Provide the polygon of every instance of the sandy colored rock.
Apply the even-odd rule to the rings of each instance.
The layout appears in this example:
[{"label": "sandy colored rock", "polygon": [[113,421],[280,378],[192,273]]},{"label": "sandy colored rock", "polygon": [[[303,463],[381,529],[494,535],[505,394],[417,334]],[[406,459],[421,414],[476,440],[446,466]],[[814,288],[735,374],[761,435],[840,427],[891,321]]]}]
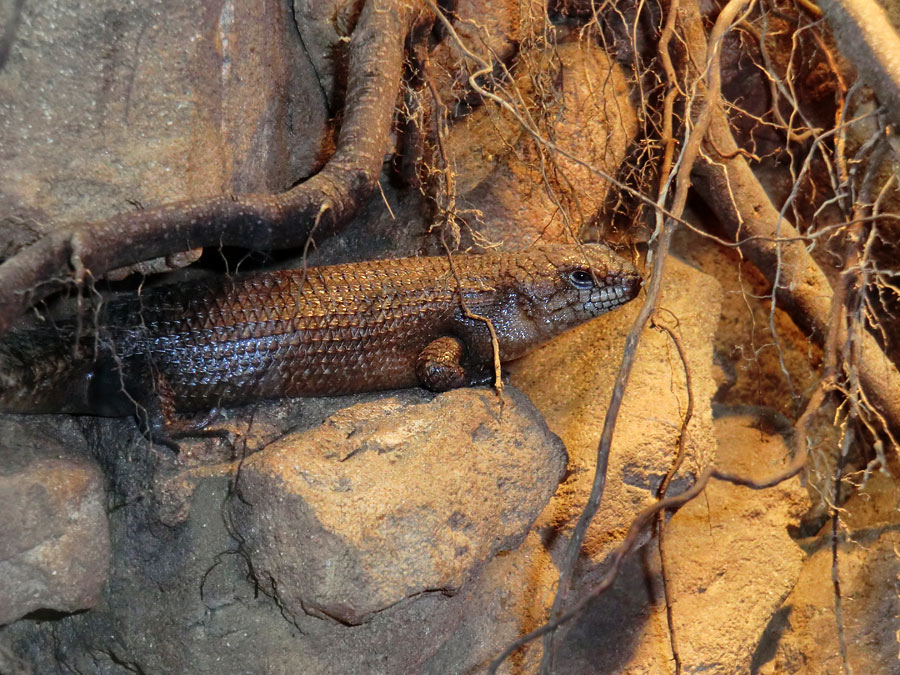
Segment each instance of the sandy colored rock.
[{"label": "sandy colored rock", "polygon": [[[838,564],[843,610],[843,619],[848,661],[853,672],[875,675],[887,675],[900,672],[900,657],[898,653],[898,634],[900,563],[900,513],[896,478],[876,472],[863,489],[843,506],[838,554]],[[768,654],[760,673],[820,673],[824,675],[837,675],[844,672],[839,647],[832,573],[831,524],[830,520],[816,537],[805,543],[811,550],[811,555],[792,593],[785,601],[768,634]]]},{"label": "sandy colored rock", "polygon": [[106,515],[104,479],[98,467],[85,457],[74,452],[70,444],[78,441],[69,424],[63,424],[63,433],[57,434],[46,418],[31,418],[22,423],[10,415],[0,418],[0,527],[0,625],[9,623],[40,608],[71,612],[92,607],[100,600],[106,579],[110,545]]},{"label": "sandy colored rock", "polygon": [[[684,672],[728,673],[749,671],[763,632],[795,584],[807,555],[789,534],[789,527],[796,524],[809,507],[809,498],[799,476],[770,489],[758,491],[712,480],[703,495],[680,510],[671,520],[666,528],[665,559],[672,593],[675,625]],[[716,465],[730,473],[760,481],[777,474],[790,463],[791,452],[783,438],[760,429],[754,417],[722,417],[715,422],[719,448]]]},{"label": "sandy colored rock", "polygon": [[[684,673],[755,673],[766,652],[764,635],[800,575],[806,556],[802,548],[789,536],[788,527],[797,523],[810,502],[799,476],[772,488],[760,491],[711,480],[703,494],[677,512],[666,525],[664,549],[666,569],[678,647]],[[592,673],[591,664],[607,663],[610,673],[640,673],[648,675],[674,671],[660,570],[658,539],[629,559],[612,589],[592,604],[585,617],[569,630],[557,651],[558,673]],[[790,452],[781,436],[766,429],[757,416],[739,415],[716,419],[715,431],[719,446],[715,464],[728,472],[760,480],[776,474],[790,462]],[[580,591],[585,592],[606,570],[602,567],[588,574]]]},{"label": "sandy colored rock", "polygon": [[[783,310],[775,308],[774,318],[778,339],[777,347],[773,342],[769,325],[771,306],[768,283],[756,269],[743,261],[737,252],[724,248],[686,228],[679,228],[673,240],[673,252],[681,259],[715,277],[723,287],[726,300],[723,304],[714,344],[717,362],[725,369],[716,401],[727,406],[751,405],[770,407],[791,420],[798,414],[796,395],[808,396],[817,385],[821,374],[816,367],[821,363],[821,351]],[[782,366],[790,374],[790,383],[786,382]]]},{"label": "sandy colored rock", "polygon": [[[564,535],[555,543],[555,552],[560,551],[589,495],[596,459],[596,451],[626,335],[639,309],[639,298],[618,311],[569,332],[511,366],[511,382],[528,395],[565,443],[570,455],[569,474],[538,522],[538,527],[559,531]],[[636,514],[655,500],[655,491],[674,460],[678,435],[687,400],[683,369],[676,350],[664,333],[650,328],[644,331],[615,432],[602,507],[589,529],[585,545],[593,561],[600,563],[618,542]],[[721,301],[721,289],[714,279],[672,258],[668,266],[661,305],[676,326],[691,370],[695,408],[688,430],[685,461],[671,488],[673,494],[686,486],[686,479],[715,456],[716,448],[710,403],[716,387],[712,374],[712,341]]]},{"label": "sandy colored rock", "polygon": [[[530,137],[507,115],[482,113],[454,129],[457,146],[453,148],[454,156],[471,168],[459,177],[462,206],[479,209],[483,217],[477,228],[489,241],[502,242],[509,248],[522,248],[541,240],[569,238],[601,210],[610,186],[604,178],[582,165],[560,156],[542,174],[540,157]],[[624,75],[605,52],[571,43],[558,45],[556,52],[560,61],[558,110],[553,111],[553,141],[562,149],[599,170],[613,174],[624,158],[628,144],[637,129],[636,114],[626,98],[627,83]],[[495,131],[499,124],[502,130],[520,140],[516,152],[509,152],[508,139]],[[473,136],[495,140],[497,147],[473,145],[469,139]],[[503,128],[504,119],[510,125],[509,130]]]},{"label": "sandy colored rock", "polygon": [[430,590],[454,593],[499,551],[516,548],[555,489],[565,467],[565,449],[526,399],[510,387],[501,402],[492,390],[458,390],[440,394],[428,403],[405,396],[354,406],[332,416],[319,428],[275,443],[244,462],[236,488],[240,498],[232,501],[233,521],[260,579],[289,615],[309,613],[355,624],[404,599]]}]

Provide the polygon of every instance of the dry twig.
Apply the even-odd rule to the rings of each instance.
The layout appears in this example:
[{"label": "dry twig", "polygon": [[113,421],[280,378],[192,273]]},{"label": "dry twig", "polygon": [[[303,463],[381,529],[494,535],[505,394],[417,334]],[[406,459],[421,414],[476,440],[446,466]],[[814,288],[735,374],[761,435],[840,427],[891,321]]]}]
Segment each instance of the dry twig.
[{"label": "dry twig", "polygon": [[[695,167],[694,184],[724,226],[740,244],[740,249],[773,285],[773,292],[779,305],[785,309],[799,326],[806,329],[819,344],[824,343],[830,325],[833,291],[823,271],[808,253],[799,232],[773,205],[744,158],[739,155],[724,110],[718,105],[713,114],[709,132],[716,150],[710,150],[710,155],[718,159],[701,163]],[[892,427],[900,429],[900,374],[870,333],[862,329],[859,338],[859,377],[863,390]]]}]

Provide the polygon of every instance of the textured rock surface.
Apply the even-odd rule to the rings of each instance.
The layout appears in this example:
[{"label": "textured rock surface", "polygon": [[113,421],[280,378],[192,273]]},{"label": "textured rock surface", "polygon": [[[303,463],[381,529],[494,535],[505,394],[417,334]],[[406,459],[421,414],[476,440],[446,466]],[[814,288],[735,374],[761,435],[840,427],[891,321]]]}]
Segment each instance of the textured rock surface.
[{"label": "textured rock surface", "polygon": [[106,579],[110,548],[105,502],[104,479],[98,467],[76,452],[85,446],[70,420],[57,429],[46,418],[22,420],[3,416],[0,420],[0,571],[0,626],[36,610],[45,609],[67,612],[90,608],[100,600]]},{"label": "textured rock surface", "polygon": [[[838,553],[838,564],[848,662],[853,672],[886,675],[900,672],[898,621],[900,614],[900,516],[896,478],[876,473],[861,491],[843,505]],[[762,673],[821,673],[829,675],[844,673],[839,647],[832,574],[831,521],[807,544],[811,555],[793,591],[773,620],[767,633],[766,654],[760,660]]]},{"label": "textured rock surface", "polygon": [[[522,248],[541,240],[571,238],[581,223],[589,223],[601,208],[611,185],[594,171],[563,157],[556,159],[551,170],[542,164],[533,142],[511,117],[483,110],[455,128],[453,153],[470,168],[460,176],[461,204],[478,210],[482,217],[476,228],[488,241],[501,242],[508,248]],[[558,47],[560,97],[554,101],[552,138],[559,147],[600,171],[614,173],[625,156],[628,144],[637,131],[636,113],[624,96],[627,86],[624,74],[602,50],[585,49],[575,44],[563,44]],[[509,136],[519,139],[517,152],[508,152]],[[473,134],[486,142],[476,144],[470,142]]]},{"label": "textured rock surface", "polygon": [[[761,492],[712,480],[702,495],[678,511],[666,525],[664,552],[677,643],[684,673],[753,673],[765,651],[763,635],[796,582],[805,559],[804,551],[788,534],[787,525],[796,523],[810,503],[799,477]],[[670,672],[673,666],[660,575],[659,550],[656,539],[641,558],[636,557],[622,570],[623,577],[608,595],[594,602],[585,620],[568,633],[558,653],[559,673],[588,673],[598,661],[611,664],[610,672],[653,673]],[[758,417],[737,416],[716,419],[715,432],[720,446],[714,463],[730,473],[760,480],[778,473],[791,459],[782,437],[761,428]],[[586,575],[587,589],[605,569]],[[589,640],[591,634],[608,636],[601,642]]]},{"label": "textured rock surface", "polygon": [[[555,432],[563,439],[570,454],[569,474],[537,526],[562,531],[567,536],[588,497],[595,465],[597,447],[625,336],[640,306],[633,302],[604,320],[587,323],[511,366],[511,382],[528,394]],[[644,331],[614,437],[602,512],[594,519],[585,543],[592,560],[600,562],[619,541],[636,513],[655,500],[654,492],[674,460],[681,420],[687,402],[683,369],[675,349],[665,334],[650,328]],[[710,402],[716,387],[712,376],[712,337],[715,331],[722,292],[716,280],[672,258],[663,287],[662,306],[677,319],[680,338],[691,371],[696,405],[688,430],[685,462],[671,488],[673,493],[685,488],[685,478],[716,456]]]},{"label": "textured rock surface", "polygon": [[[93,673],[124,662],[147,673],[223,673],[257,672],[261,658],[273,673],[415,672],[434,656],[457,630],[471,631],[471,617],[482,616],[485,628],[500,618],[515,636],[519,617],[508,608],[530,606],[532,589],[505,587],[510,570],[528,571],[541,540],[532,533],[525,548],[495,557],[497,550],[517,546],[555,487],[565,466],[565,451],[525,398],[509,388],[502,408],[492,390],[460,390],[431,398],[422,392],[408,392],[352,407],[331,417],[321,429],[289,436],[243,462],[189,471],[194,482],[190,505],[178,527],[162,527],[147,500],[132,498],[111,514],[113,538],[121,546],[114,555],[104,607],[48,624],[17,622],[0,635],[39,672],[57,672],[56,654],[71,668]],[[366,623],[353,626],[307,614],[297,603],[296,584],[305,592],[311,581],[340,594],[359,619],[374,603],[358,589],[367,589],[379,606]],[[496,649],[495,634],[488,630],[456,657],[463,669]],[[330,553],[337,582],[345,572],[343,589],[320,575],[293,576],[290,569],[311,560],[326,567]],[[296,486],[332,532],[303,527],[311,512],[291,510],[300,502],[284,490]],[[261,565],[272,565],[279,604],[257,590],[271,580]],[[265,549],[261,551],[243,536],[265,536]],[[349,558],[364,562],[367,567],[346,565]]]},{"label": "textured rock surface", "polygon": [[350,407],[329,418],[321,427],[299,435],[288,436],[249,458],[241,467],[231,520],[257,575],[285,612],[296,617],[306,612],[355,625],[406,598],[433,590],[453,594],[468,580],[477,577],[481,567],[499,551],[516,548],[555,489],[566,467],[565,449],[527,399],[513,389],[506,390],[502,403],[492,390],[453,390],[424,403],[409,395]]},{"label": "textured rock surface", "polygon": [[[798,522],[810,503],[799,476],[770,489],[758,491],[713,480],[702,496],[679,511],[671,520],[666,531],[665,558],[673,599],[674,622],[685,672],[747,672],[753,663],[764,631],[795,584],[807,555],[789,535],[788,527]],[[783,438],[761,428],[757,418],[738,416],[718,419],[715,426],[719,445],[716,465],[731,473],[761,481],[780,472],[790,461],[790,451]]]},{"label": "textured rock surface", "polygon": [[[310,61],[304,50],[287,3],[271,0],[251,4],[221,0],[192,0],[174,5],[163,1],[104,0],[86,4],[57,1],[25,4],[10,55],[0,76],[0,240],[4,245],[19,243],[59,220],[95,220],[133,208],[133,202],[150,205],[185,197],[282,189],[312,172],[320,161],[330,112]],[[311,49],[322,53],[328,46],[312,43]]]},{"label": "textured rock surface", "polygon": [[[596,463],[596,451],[624,340],[639,307],[634,302],[603,320],[585,324],[511,366],[511,382],[528,394],[547,419],[551,428],[563,439],[570,454],[569,474],[535,525],[548,542],[553,561],[558,561],[589,493]],[[614,437],[602,508],[592,522],[585,541],[583,568],[588,576],[601,569],[604,559],[621,540],[636,514],[655,500],[655,491],[674,460],[678,434],[686,401],[682,367],[675,349],[664,333],[651,329],[644,331]],[[695,402],[694,415],[688,427],[685,460],[670,489],[673,494],[685,488],[688,478],[715,456],[716,448],[710,404],[715,388],[712,372],[712,341],[721,301],[721,289],[714,279],[673,259],[663,289],[662,305],[677,319],[679,336],[692,374]],[[554,566],[538,572],[544,587],[551,590],[558,573]]]}]

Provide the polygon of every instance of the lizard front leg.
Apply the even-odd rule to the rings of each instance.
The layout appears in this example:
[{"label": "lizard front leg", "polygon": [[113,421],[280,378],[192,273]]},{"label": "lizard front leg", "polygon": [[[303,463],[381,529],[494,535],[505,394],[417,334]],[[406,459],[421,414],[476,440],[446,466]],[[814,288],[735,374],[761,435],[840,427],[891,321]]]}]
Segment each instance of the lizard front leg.
[{"label": "lizard front leg", "polygon": [[446,336],[431,341],[420,353],[416,362],[416,375],[421,385],[432,391],[441,392],[456,388],[481,384],[490,382],[491,377],[485,369],[471,365],[464,342],[457,337]]}]

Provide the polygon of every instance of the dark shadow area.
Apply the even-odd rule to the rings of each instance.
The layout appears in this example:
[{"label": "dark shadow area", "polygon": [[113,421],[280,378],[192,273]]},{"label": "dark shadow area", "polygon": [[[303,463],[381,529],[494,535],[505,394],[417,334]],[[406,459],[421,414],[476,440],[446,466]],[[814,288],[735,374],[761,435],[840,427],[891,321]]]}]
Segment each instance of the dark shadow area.
[{"label": "dark shadow area", "polygon": [[780,608],[771,618],[751,658],[750,671],[752,675],[756,675],[764,665],[775,658],[779,644],[784,634],[790,627],[790,616],[794,607],[787,605]]},{"label": "dark shadow area", "polygon": [[[657,556],[648,558],[638,552],[625,560],[612,588],[593,602],[573,626],[557,639],[553,672],[569,675],[595,675],[600,672],[624,672],[633,657],[646,623],[654,612],[652,591],[653,579],[647,577],[657,572],[656,565]],[[570,594],[574,600],[602,577],[603,570],[589,574],[590,584],[584,582]]]},{"label": "dark shadow area", "polygon": [[21,618],[24,620],[39,622],[56,621],[67,617],[82,614],[89,610],[80,610],[72,612],[67,612],[46,608],[43,608],[32,611]]}]

